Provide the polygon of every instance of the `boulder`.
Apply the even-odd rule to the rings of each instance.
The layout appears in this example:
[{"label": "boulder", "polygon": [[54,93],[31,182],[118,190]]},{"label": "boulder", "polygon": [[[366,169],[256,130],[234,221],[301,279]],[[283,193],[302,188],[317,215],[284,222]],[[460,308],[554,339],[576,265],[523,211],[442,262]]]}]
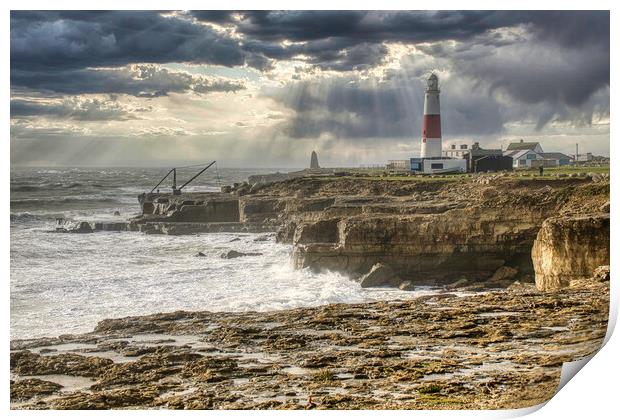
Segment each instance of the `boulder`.
[{"label": "boulder", "polygon": [[228,252],[221,254],[221,258],[228,259],[236,258],[240,257],[249,256],[256,256],[263,255],[260,253],[251,252],[247,253],[241,252],[234,250],[229,250]]},{"label": "boulder", "polygon": [[80,222],[77,226],[70,230],[71,233],[93,233],[93,230],[91,225],[87,222],[83,221],[84,222]]},{"label": "boulder", "polygon": [[399,286],[399,289],[405,291],[411,291],[415,290],[415,288],[414,284],[410,281],[404,281],[406,282],[402,282]]},{"label": "boulder", "polygon": [[598,214],[590,216],[570,217],[556,217],[548,219],[543,223],[532,248],[532,260],[534,265],[536,286],[539,291],[554,291],[569,287],[571,281],[592,277],[599,266],[609,265],[610,251],[610,214]]},{"label": "boulder", "polygon": [[610,266],[608,265],[603,265],[605,266],[600,266],[595,269],[593,273],[593,279],[596,281],[602,282],[606,282],[610,281]]},{"label": "boulder", "polygon": [[507,266],[503,266],[498,268],[493,275],[489,280],[491,282],[495,282],[512,279],[518,274],[518,270],[512,267]]},{"label": "boulder", "polygon": [[363,276],[360,281],[360,285],[364,288],[368,287],[391,286],[398,287],[402,282],[402,281],[389,265],[378,263],[372,267],[368,273]]},{"label": "boulder", "polygon": [[605,179],[604,178],[601,174],[595,173],[591,175],[591,178],[592,182],[601,182]]},{"label": "boulder", "polygon": [[199,252],[194,256],[199,257],[206,257],[206,256],[203,252]]},{"label": "boulder", "polygon": [[253,194],[260,190],[263,186],[265,184],[257,182],[255,183],[254,183],[250,186],[249,193]]},{"label": "boulder", "polygon": [[470,283],[470,281],[469,280],[465,278],[461,278],[461,279],[447,285],[447,288],[451,289],[455,289],[465,287],[469,285]]}]

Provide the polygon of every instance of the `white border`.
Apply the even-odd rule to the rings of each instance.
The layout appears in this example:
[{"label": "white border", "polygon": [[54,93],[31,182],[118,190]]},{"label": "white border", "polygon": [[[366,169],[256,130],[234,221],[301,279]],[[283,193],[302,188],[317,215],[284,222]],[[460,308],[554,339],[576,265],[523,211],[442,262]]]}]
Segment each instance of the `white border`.
[{"label": "white border", "polygon": [[[183,0],[175,1],[121,1],[117,0],[80,2],[76,1],[57,1],[53,2],[22,0],[6,2],[7,8],[2,20],[5,49],[2,70],[5,82],[4,88],[3,115],[6,124],[9,120],[10,9],[165,9],[315,9],[319,10],[354,9],[389,9],[400,10],[423,9],[471,10],[480,9],[535,10],[556,9],[594,9],[611,10],[611,74],[613,80],[617,57],[614,51],[615,41],[618,37],[618,9],[612,1],[592,0],[580,3],[563,1],[527,0],[509,2],[485,1],[474,0],[466,2],[436,0],[432,2],[419,2],[388,0],[361,3],[353,0],[329,1],[324,0],[282,1],[252,1],[228,0],[222,8],[222,3]],[[610,418],[617,415],[618,401],[617,389],[619,369],[620,345],[618,339],[610,334],[617,318],[618,296],[618,282],[612,274],[612,297],[607,344],[582,370],[577,380],[571,381],[539,411],[542,406],[519,410],[477,411],[395,411],[315,412],[238,412],[216,411],[207,414],[210,418],[253,417],[269,419],[274,418],[305,416],[334,418],[349,415],[361,418],[375,417],[379,415],[394,418],[472,418],[479,419],[513,417],[536,411],[529,418],[546,418],[550,416],[566,419],[579,418]],[[3,331],[2,337],[5,350],[3,354],[5,380],[1,384],[5,410],[9,408],[9,309],[9,237],[10,200],[5,199],[2,204],[4,212],[2,251],[4,256],[2,267],[4,284]],[[147,418],[162,417],[202,417],[206,413],[196,412],[144,411],[130,411],[116,412],[102,411],[98,412],[66,412],[61,415],[72,418],[111,416]],[[5,161],[2,169],[4,180],[1,187],[4,197],[9,197],[10,159],[8,123],[5,127],[6,137],[3,142]],[[615,267],[618,239],[618,230],[612,221],[611,250],[612,257],[611,266]],[[38,412],[8,411],[11,417],[57,416],[57,412]],[[612,214],[617,213],[616,209],[620,206],[615,179],[612,183]],[[618,142],[611,142],[612,167],[618,163]],[[611,108],[614,108],[616,93],[615,84],[611,81]],[[612,112],[611,122],[612,134],[616,118]],[[612,168],[612,180],[616,173]]]}]

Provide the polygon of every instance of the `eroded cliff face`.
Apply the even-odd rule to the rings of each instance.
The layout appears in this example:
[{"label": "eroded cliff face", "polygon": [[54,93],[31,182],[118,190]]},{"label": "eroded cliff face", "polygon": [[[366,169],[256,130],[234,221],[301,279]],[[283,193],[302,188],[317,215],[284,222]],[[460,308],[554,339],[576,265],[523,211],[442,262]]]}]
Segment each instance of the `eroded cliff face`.
[{"label": "eroded cliff face", "polygon": [[[291,219],[279,235],[280,240],[290,240],[295,246],[293,259],[297,268],[308,267],[314,270],[332,270],[359,277],[377,263],[387,264],[404,280],[420,285],[450,284],[458,280],[461,285],[483,282],[487,286],[506,286],[515,280],[532,281],[534,273],[531,252],[534,241],[544,221],[553,216],[591,211],[608,198],[608,186],[572,180],[534,181],[526,182],[498,179],[491,185],[472,182],[460,183],[437,182],[426,191],[412,191],[410,197],[388,196],[379,201],[353,206],[350,213],[343,212],[342,198],[338,199],[317,218],[316,214]],[[501,281],[492,275],[502,267],[516,268],[517,274]]]},{"label": "eroded cliff face", "polygon": [[610,217],[608,213],[582,216],[564,217],[558,217],[547,219],[543,224],[532,247],[532,260],[534,264],[536,287],[542,291],[553,291],[568,287],[572,281],[592,277],[597,267],[609,265],[610,251]]},{"label": "eroded cliff face", "polygon": [[498,268],[506,265],[518,267],[522,274],[532,274],[532,268],[529,256],[533,239],[544,216],[537,212],[508,212],[504,209],[474,208],[456,209],[437,214],[416,214],[404,216],[384,215],[355,216],[345,218],[303,222],[296,228],[293,241],[295,245],[294,262],[298,268],[309,267],[315,270],[328,269],[358,276],[366,272],[375,264],[379,262],[387,264],[395,270],[401,278],[419,284],[438,284],[449,283],[464,277],[474,282],[490,278]]},{"label": "eroded cliff face", "polygon": [[[404,281],[414,285],[439,285],[457,282],[461,285],[506,286],[515,280],[534,281],[532,247],[545,219],[573,217],[599,213],[609,199],[609,185],[605,180],[594,182],[590,178],[524,179],[507,175],[496,174],[468,177],[412,178],[393,179],[345,177],[340,178],[310,177],[263,184],[239,184],[221,193],[191,193],[180,196],[152,195],[143,204],[143,215],[131,221],[128,228],[148,233],[182,234],[225,231],[242,232],[277,231],[277,241],[293,244],[293,261],[296,267],[337,271],[359,278],[379,262],[388,266]],[[577,229],[583,236],[581,243],[584,250],[601,242],[589,236],[589,225],[580,230],[576,223],[550,221],[533,256],[545,284],[568,282],[559,279],[569,268],[547,269],[542,266],[570,267],[572,255],[581,252],[567,245],[565,250],[557,245],[562,239],[563,229]],[[579,260],[578,264],[577,277],[591,269],[592,264]],[[517,273],[506,278],[497,278],[496,271],[503,268],[504,272]],[[599,260],[586,252],[581,258]]]}]

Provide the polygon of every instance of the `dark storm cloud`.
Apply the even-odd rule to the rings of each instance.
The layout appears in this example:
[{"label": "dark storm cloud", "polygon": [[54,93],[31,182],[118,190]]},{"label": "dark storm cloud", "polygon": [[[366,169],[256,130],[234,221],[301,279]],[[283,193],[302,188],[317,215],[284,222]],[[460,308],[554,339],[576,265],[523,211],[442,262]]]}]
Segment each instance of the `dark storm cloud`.
[{"label": "dark storm cloud", "polygon": [[[235,23],[237,31],[251,38],[266,41],[311,41],[332,38],[344,38],[353,39],[359,42],[381,42],[390,41],[414,43],[431,42],[445,40],[457,40],[464,41],[493,29],[515,26],[521,24],[531,24],[542,38],[552,39],[566,46],[590,43],[602,43],[609,44],[609,12],[605,11],[255,11],[253,12],[239,12],[241,19]],[[210,12],[191,12],[200,20],[222,22],[220,14],[210,17]]]},{"label": "dark storm cloud", "polygon": [[221,24],[225,24],[234,22],[233,15],[237,12],[226,10],[203,10],[199,11],[192,11],[191,14],[196,18],[201,21],[216,23]]},{"label": "dark storm cloud", "polygon": [[[245,35],[242,49],[260,54],[263,58],[277,60],[288,59],[302,54],[309,57],[307,61],[324,69],[347,71],[381,64],[388,51],[382,44],[389,41],[415,44],[454,40],[464,43],[482,35],[488,36],[477,40],[497,47],[505,45],[506,41],[488,33],[495,29],[524,25],[542,41],[550,41],[566,48],[578,49],[591,47],[609,49],[609,12],[600,11],[398,11],[248,11],[238,12],[239,20],[232,20],[232,13],[191,12],[199,20],[233,25],[236,31]],[[305,43],[282,46],[281,41],[292,41]]]},{"label": "dark storm cloud", "polygon": [[[257,53],[264,58],[278,60],[288,59],[301,55],[307,56],[307,62],[327,70],[348,71],[374,67],[384,60],[388,52],[383,43],[388,41],[414,43],[453,39],[465,39],[514,22],[493,12],[384,12],[350,11],[254,11],[252,12],[239,12],[240,20],[234,22],[229,16],[212,15],[208,12],[191,12],[199,20],[217,23],[228,23],[233,25],[236,31],[246,35],[242,47],[245,51]],[[304,43],[282,46],[281,41],[303,42]]]},{"label": "dark storm cloud", "polygon": [[[434,67],[449,70],[452,80],[463,79],[472,85],[457,91],[456,84],[446,84],[442,105],[445,133],[483,135],[501,132],[505,122],[522,120],[537,112],[539,128],[555,118],[588,120],[595,109],[609,112],[609,95],[596,95],[609,87],[609,11],[565,11],[207,11],[175,13],[148,11],[11,12],[11,85],[14,91],[22,90],[47,96],[115,93],[143,97],[154,97],[186,92],[236,91],[245,87],[240,82],[205,78],[163,69],[157,65],[168,63],[188,63],[218,65],[229,67],[248,66],[263,72],[271,71],[279,61],[297,59],[315,67],[300,72],[327,70],[345,73],[354,70],[363,71],[381,65],[388,57],[387,42],[415,45],[431,57],[423,65],[411,63],[385,78],[385,84],[362,83],[356,75],[298,83],[267,95],[296,112],[293,118],[280,125],[286,134],[295,137],[319,136],[326,133],[350,138],[407,137],[419,135],[423,92],[422,82],[416,78]],[[16,104],[15,112],[64,116],[62,110]],[[513,111],[504,111],[495,96],[506,93],[515,106]],[[526,33],[524,37],[510,37],[503,34],[505,28],[518,28]]]},{"label": "dark storm cloud", "polygon": [[610,71],[609,52],[595,49],[584,51],[568,51],[558,52],[552,57],[521,55],[518,59],[507,57],[492,57],[467,64],[466,70],[468,74],[490,83],[492,89],[503,89],[520,102],[529,103],[537,103],[545,101],[553,103],[560,103],[570,106],[578,106],[584,103],[594,92],[609,85]]},{"label": "dark storm cloud", "polygon": [[95,67],[122,66],[133,63],[160,63],[181,62],[204,63],[231,66],[244,65],[244,54],[235,40],[218,34],[208,26],[195,24],[188,20],[175,17],[168,17],[156,12],[144,11],[92,12],[67,11],[63,12],[11,12],[11,68],[19,70],[65,70]]},{"label": "dark storm cloud", "polygon": [[61,72],[36,72],[17,70],[11,72],[11,86],[26,87],[41,92],[48,91],[63,94],[73,95],[84,94],[125,94],[140,97],[154,97],[165,96],[172,92],[180,93],[190,91],[201,94],[212,92],[225,92],[242,90],[245,86],[243,82],[223,79],[192,75],[188,73],[171,71],[155,65],[147,65],[141,64],[121,68],[107,69],[91,69],[69,70]]},{"label": "dark storm cloud", "polygon": [[[82,11],[42,12],[18,11],[11,13],[11,68],[31,71],[44,70],[77,69],[87,67],[120,66],[138,62],[153,63],[186,62],[234,66],[246,64],[263,69],[268,68],[266,59],[282,60],[302,54],[309,55],[309,62],[334,70],[350,70],[360,65],[359,60],[349,60],[345,57],[359,55],[359,49],[367,48],[366,57],[370,66],[380,63],[387,51],[376,46],[386,41],[420,43],[454,39],[464,41],[493,29],[529,23],[542,38],[552,39],[565,45],[577,45],[600,42],[609,43],[609,14],[605,12],[567,12],[419,11],[415,12],[365,11],[259,11],[238,13],[240,20],[233,19],[233,11],[193,11],[191,15],[200,21],[230,25],[245,37],[240,41],[184,17],[152,11]],[[284,41],[304,41],[305,45],[280,45]]]},{"label": "dark storm cloud", "polygon": [[521,12],[519,17],[525,22],[531,23],[534,30],[542,40],[550,40],[563,46],[569,48],[597,45],[603,48],[609,49],[610,41],[610,15],[609,11],[543,11],[539,12]]},{"label": "dark storm cloud", "polygon": [[[239,12],[242,18],[236,24],[236,30],[254,39],[269,41],[310,41],[331,38],[343,38],[356,39],[362,42],[378,42],[391,41],[424,42],[448,39],[464,39],[491,29],[515,24],[515,19],[509,15],[488,11],[481,12],[471,11],[440,11],[436,12],[418,11],[263,11],[252,12]],[[200,20],[216,21],[200,12],[191,12]]]},{"label": "dark storm cloud", "polygon": [[[301,82],[284,90],[265,93],[296,112],[293,118],[282,124],[281,128],[286,135],[295,138],[312,138],[327,134],[338,138],[361,139],[392,138],[415,138],[420,135],[423,110],[424,84],[418,79],[409,80],[405,83],[384,83],[380,84],[354,83],[347,79],[331,79],[328,85],[318,86],[314,83]],[[444,135],[486,135],[500,133],[503,129],[503,119],[499,104],[485,95],[453,93],[448,96],[444,95],[442,114]]]},{"label": "dark storm cloud", "polygon": [[[245,64],[263,71],[273,69],[274,60],[284,60],[303,55],[306,61],[323,69],[346,71],[370,68],[382,63],[388,52],[383,42],[425,43],[449,40],[467,41],[495,29],[527,24],[540,38],[575,48],[585,45],[609,45],[609,12],[577,12],[441,11],[241,11],[196,11],[189,14],[175,14],[150,11],[105,11],[11,12],[11,69],[31,72],[74,70],[90,67],[115,67],[135,63],[157,63],[186,62],[221,65],[231,67]],[[241,41],[196,21],[224,25],[243,35]],[[493,42],[490,35],[486,42]],[[291,40],[294,44],[282,44]]]}]

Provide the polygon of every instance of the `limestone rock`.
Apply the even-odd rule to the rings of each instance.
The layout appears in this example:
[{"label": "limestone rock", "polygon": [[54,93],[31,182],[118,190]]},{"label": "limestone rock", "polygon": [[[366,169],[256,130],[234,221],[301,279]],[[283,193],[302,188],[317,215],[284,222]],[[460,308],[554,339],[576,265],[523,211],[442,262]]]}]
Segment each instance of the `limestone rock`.
[{"label": "limestone rock", "polygon": [[92,233],[93,231],[92,227],[91,227],[90,223],[86,222],[80,222],[78,226],[70,231],[72,232],[70,233]]},{"label": "limestone rock", "polygon": [[558,217],[547,219],[538,234],[532,250],[532,256],[535,272],[535,280],[537,289],[543,291],[553,291],[568,287],[572,280],[591,277],[597,267],[609,264],[610,246],[610,218],[608,214],[602,215],[571,217]]},{"label": "limestone rock", "polygon": [[601,205],[600,211],[605,213],[609,213],[610,211],[610,201],[607,201],[602,207]]},{"label": "limestone rock", "polygon": [[221,254],[221,258],[227,259],[231,259],[236,258],[247,256],[257,256],[262,255],[261,253],[249,252],[248,253],[236,251],[237,250],[229,250],[228,252]]},{"label": "limestone rock", "polygon": [[403,282],[392,269],[391,267],[382,263],[377,263],[372,267],[370,271],[361,278],[360,284],[362,288],[371,287],[376,287],[388,285],[391,286],[398,286]]},{"label": "limestone rock", "polygon": [[602,282],[606,282],[610,281],[610,266],[608,265],[603,265],[605,266],[600,266],[595,269],[593,275],[593,279],[596,281]]},{"label": "limestone rock", "polygon": [[528,261],[532,243],[542,221],[539,213],[522,211],[512,212],[505,209],[475,208],[459,209],[433,214],[438,208],[420,208],[421,214],[394,215],[366,214],[343,218],[321,218],[298,223],[293,239],[295,247],[293,254],[294,265],[298,268],[308,267],[317,271],[324,269],[358,275],[365,273],[377,262],[385,263],[417,284],[447,284],[462,276],[479,281],[488,279],[500,267],[508,263],[512,265],[524,264],[531,268]]},{"label": "limestone rock", "polygon": [[505,266],[501,266],[503,267],[498,268],[493,275],[489,280],[491,282],[495,282],[499,281],[512,279],[517,275],[518,271],[518,270],[512,267]]},{"label": "limestone rock", "polygon": [[447,288],[451,289],[455,289],[465,287],[469,285],[470,283],[470,281],[469,280],[465,278],[461,278],[461,279],[447,285]]},{"label": "limestone rock", "polygon": [[410,281],[404,281],[406,282],[402,282],[399,286],[399,289],[405,291],[411,291],[415,290],[415,288],[414,284]]},{"label": "limestone rock", "polygon": [[46,396],[55,393],[63,387],[56,383],[35,378],[30,378],[19,381],[11,381],[10,388],[10,398],[12,402],[27,400],[36,396]]},{"label": "limestone rock", "polygon": [[605,179],[599,174],[595,173],[591,175],[592,179],[592,182],[601,182]]}]

